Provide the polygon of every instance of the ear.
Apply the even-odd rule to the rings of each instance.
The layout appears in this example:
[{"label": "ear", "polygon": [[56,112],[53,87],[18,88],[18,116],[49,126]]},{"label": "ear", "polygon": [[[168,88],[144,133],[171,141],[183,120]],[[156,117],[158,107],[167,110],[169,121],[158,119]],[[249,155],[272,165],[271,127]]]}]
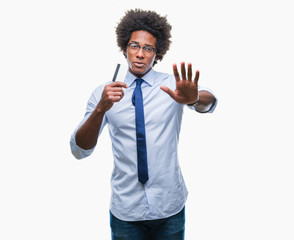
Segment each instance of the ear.
[{"label": "ear", "polygon": [[123,54],[125,57],[126,59],[127,57],[127,53],[125,49],[123,52]]}]

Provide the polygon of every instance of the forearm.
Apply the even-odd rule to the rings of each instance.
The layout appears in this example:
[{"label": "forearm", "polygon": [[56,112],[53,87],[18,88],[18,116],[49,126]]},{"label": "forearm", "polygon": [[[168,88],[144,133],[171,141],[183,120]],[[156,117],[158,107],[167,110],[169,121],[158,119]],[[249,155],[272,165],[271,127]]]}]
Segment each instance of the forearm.
[{"label": "forearm", "polygon": [[99,107],[96,107],[96,108],[91,114],[84,124],[78,129],[75,136],[76,144],[81,148],[86,150],[91,149],[96,146],[99,134],[105,112],[101,111]]},{"label": "forearm", "polygon": [[202,90],[198,92],[199,96],[199,100],[197,102],[194,106],[195,109],[199,112],[204,113],[210,110],[211,107],[215,104],[216,100],[214,96],[209,92],[205,90]]},{"label": "forearm", "polygon": [[119,102],[122,98],[124,94],[122,88],[126,88],[128,87],[125,83],[121,82],[115,82],[105,86],[103,90],[101,98],[98,104],[89,117],[77,131],[75,135],[75,142],[77,146],[85,150],[93,149],[96,145],[103,120],[105,113],[112,107],[115,102]]}]

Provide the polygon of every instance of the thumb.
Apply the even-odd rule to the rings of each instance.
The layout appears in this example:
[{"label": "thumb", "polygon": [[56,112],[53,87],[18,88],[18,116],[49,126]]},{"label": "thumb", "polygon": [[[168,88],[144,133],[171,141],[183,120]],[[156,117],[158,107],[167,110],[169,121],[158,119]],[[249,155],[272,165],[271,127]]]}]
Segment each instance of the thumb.
[{"label": "thumb", "polygon": [[165,86],[160,86],[160,89],[164,91],[165,92],[170,95],[171,98],[175,99],[175,95],[174,91],[173,91],[169,88]]}]

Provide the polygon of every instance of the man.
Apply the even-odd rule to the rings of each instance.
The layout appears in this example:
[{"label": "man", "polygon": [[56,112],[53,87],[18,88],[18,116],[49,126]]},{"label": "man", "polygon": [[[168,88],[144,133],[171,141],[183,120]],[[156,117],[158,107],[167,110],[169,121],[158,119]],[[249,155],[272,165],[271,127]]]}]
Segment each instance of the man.
[{"label": "man", "polygon": [[216,99],[210,91],[198,87],[199,71],[196,71],[195,78],[192,80],[192,65],[188,64],[187,73],[185,64],[181,62],[181,77],[178,72],[177,66],[173,65],[174,76],[154,71],[152,67],[163,57],[169,48],[171,27],[165,17],[161,17],[155,12],[136,9],[128,11],[116,28],[118,44],[127,60],[129,69],[123,82],[116,82],[104,84],[94,91],[89,100],[85,117],[71,137],[71,146],[73,155],[79,159],[89,156],[95,148],[99,135],[107,123],[111,139],[114,159],[114,168],[111,179],[112,193],[110,212],[112,239],[140,240],[147,239],[157,240],[170,239],[180,240],[184,238],[185,217],[184,208],[187,196],[187,192],[178,162],[177,149],[183,109],[185,105],[199,112],[212,112],[216,105]]}]

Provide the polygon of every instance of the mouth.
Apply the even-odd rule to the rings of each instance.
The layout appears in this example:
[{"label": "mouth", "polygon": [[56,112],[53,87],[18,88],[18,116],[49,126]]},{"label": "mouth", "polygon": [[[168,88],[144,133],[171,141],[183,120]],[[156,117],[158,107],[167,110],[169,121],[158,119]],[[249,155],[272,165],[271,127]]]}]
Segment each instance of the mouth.
[{"label": "mouth", "polygon": [[140,62],[134,62],[133,65],[138,68],[142,68],[146,65],[144,63]]}]

